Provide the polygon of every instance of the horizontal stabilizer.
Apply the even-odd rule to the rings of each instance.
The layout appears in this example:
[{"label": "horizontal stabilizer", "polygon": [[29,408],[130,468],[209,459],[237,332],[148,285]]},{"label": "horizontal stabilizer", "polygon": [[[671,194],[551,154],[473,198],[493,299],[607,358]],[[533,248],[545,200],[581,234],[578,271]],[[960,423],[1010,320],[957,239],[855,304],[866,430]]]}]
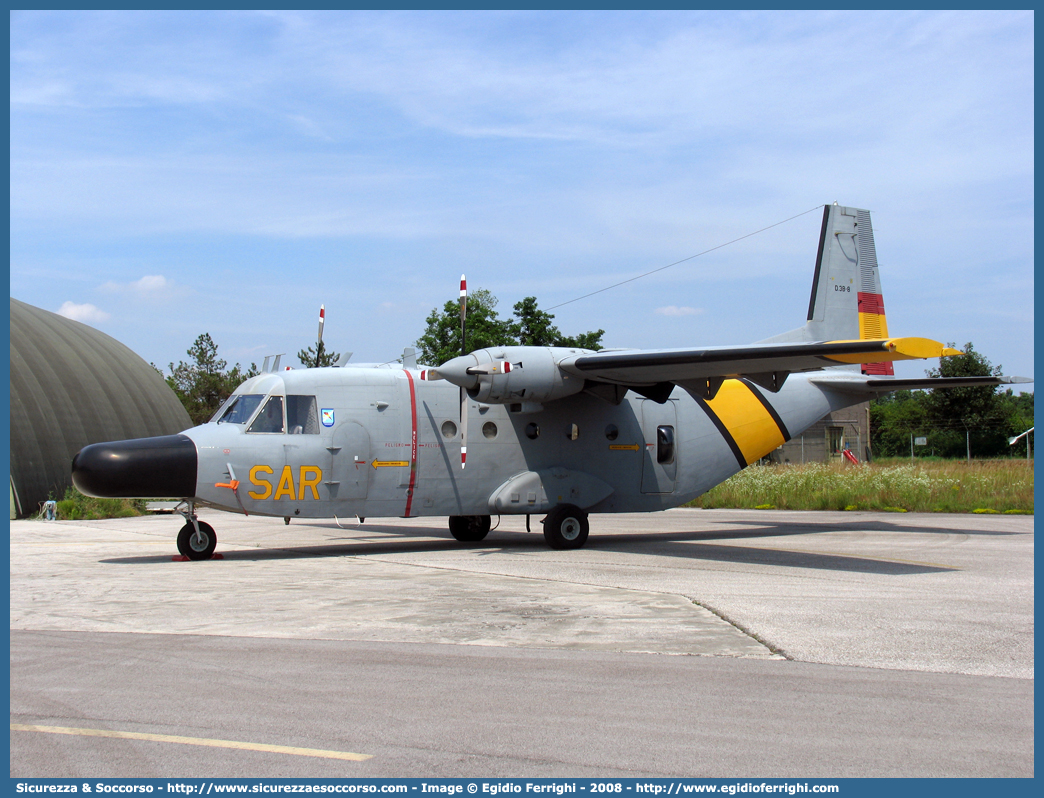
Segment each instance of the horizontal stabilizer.
[{"label": "horizontal stabilizer", "polygon": [[1028,384],[1033,382],[1032,378],[1013,376],[989,376],[905,378],[867,378],[856,374],[836,375],[832,374],[814,377],[811,381],[819,385],[846,392],[871,393],[884,393],[902,390],[931,389],[947,389],[952,388]]}]

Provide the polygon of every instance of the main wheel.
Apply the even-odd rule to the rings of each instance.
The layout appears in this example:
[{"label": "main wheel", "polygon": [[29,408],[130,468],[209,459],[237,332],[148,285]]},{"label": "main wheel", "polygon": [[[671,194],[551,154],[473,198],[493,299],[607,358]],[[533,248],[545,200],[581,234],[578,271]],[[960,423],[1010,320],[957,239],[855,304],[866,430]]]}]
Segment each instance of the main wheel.
[{"label": "main wheel", "polygon": [[579,549],[585,544],[589,534],[588,515],[578,507],[568,504],[554,506],[543,521],[545,539],[550,547],[554,549]]},{"label": "main wheel", "polygon": [[178,549],[181,554],[191,560],[206,560],[211,558],[216,547],[216,535],[214,530],[208,523],[198,521],[199,535],[196,535],[196,530],[192,523],[186,523],[179,533],[177,541]]},{"label": "main wheel", "polygon": [[490,530],[491,526],[491,515],[478,515],[474,516],[449,516],[449,529],[456,540],[464,542],[477,542],[483,540]]}]

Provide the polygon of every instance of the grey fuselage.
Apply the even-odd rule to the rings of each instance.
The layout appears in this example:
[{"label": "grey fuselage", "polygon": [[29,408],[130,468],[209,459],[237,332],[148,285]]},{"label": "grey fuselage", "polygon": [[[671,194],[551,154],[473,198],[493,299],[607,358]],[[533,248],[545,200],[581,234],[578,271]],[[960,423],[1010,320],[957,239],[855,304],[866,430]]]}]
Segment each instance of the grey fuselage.
[{"label": "grey fuselage", "polygon": [[250,423],[211,422],[185,431],[198,450],[196,501],[232,512],[299,518],[449,516],[542,513],[559,504],[573,504],[588,512],[628,512],[661,510],[688,502],[800,433],[828,413],[867,398],[817,385],[801,374],[792,375],[776,394],[744,381],[730,380],[712,403],[697,400],[678,387],[662,405],[629,391],[618,405],[586,392],[551,401],[534,412],[516,412],[519,406],[468,401],[468,467],[460,468],[460,389],[445,381],[422,381],[420,369],[347,367],[295,370],[263,374],[246,381],[235,394],[314,396],[321,420],[313,434],[249,432]]}]

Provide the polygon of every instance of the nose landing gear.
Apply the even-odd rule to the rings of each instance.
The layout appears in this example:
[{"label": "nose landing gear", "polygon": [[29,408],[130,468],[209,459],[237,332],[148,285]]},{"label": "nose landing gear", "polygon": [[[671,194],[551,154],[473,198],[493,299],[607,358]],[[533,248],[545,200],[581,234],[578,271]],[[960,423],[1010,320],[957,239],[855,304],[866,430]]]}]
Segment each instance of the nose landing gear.
[{"label": "nose landing gear", "polygon": [[191,501],[184,501],[174,509],[187,521],[178,534],[177,544],[180,554],[190,560],[207,560],[212,558],[216,547],[217,538],[214,529],[205,522],[200,522],[196,515]]}]

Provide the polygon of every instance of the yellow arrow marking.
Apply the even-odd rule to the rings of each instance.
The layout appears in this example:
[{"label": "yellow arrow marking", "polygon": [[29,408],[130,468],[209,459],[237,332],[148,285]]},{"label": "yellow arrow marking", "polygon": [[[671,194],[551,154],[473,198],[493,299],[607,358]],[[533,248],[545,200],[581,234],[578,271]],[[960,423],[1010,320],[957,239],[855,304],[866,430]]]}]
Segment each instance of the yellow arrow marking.
[{"label": "yellow arrow marking", "polygon": [[375,461],[372,461],[373,468],[384,467],[406,467],[410,465],[408,461]]},{"label": "yellow arrow marking", "polygon": [[640,445],[636,443],[631,445],[610,445],[609,448],[611,450],[619,450],[640,451]]},{"label": "yellow arrow marking", "polygon": [[158,734],[143,733],[81,728],[29,725],[10,723],[11,731],[29,731],[59,734],[139,740],[265,752],[343,760],[362,761],[369,760],[373,756],[349,752],[333,751],[264,744]]}]

